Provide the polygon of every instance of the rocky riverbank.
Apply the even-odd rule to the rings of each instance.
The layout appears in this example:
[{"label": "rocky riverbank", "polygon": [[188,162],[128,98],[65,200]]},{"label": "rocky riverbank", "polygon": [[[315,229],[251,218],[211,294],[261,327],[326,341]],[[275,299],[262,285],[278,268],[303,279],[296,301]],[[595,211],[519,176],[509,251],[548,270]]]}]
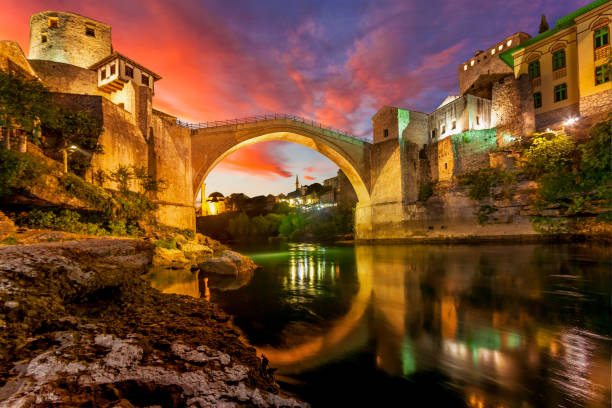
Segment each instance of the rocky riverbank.
[{"label": "rocky riverbank", "polygon": [[[149,268],[156,253],[155,243],[131,239],[96,238],[76,241],[0,246],[0,407],[52,406],[73,407],[91,406],[106,407],[202,407],[246,405],[251,406],[305,406],[280,392],[268,366],[256,355],[256,350],[243,342],[237,329],[233,327],[229,316],[207,301],[184,296],[160,293],[141,277]],[[222,247],[209,248],[215,244],[211,240],[206,259],[213,259],[210,267],[229,274],[253,267],[245,258]],[[190,261],[204,267],[208,264],[197,253]],[[188,259],[190,251],[182,250],[183,255]]]}]

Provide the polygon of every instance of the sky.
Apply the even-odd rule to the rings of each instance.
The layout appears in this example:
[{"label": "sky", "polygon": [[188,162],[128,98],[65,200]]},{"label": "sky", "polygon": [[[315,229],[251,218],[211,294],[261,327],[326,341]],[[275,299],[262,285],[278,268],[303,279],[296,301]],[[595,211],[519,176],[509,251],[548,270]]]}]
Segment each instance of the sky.
[{"label": "sky", "polygon": [[[555,20],[588,3],[584,0],[427,0],[218,0],[213,1],[195,0],[0,0],[0,39],[16,40],[28,53],[29,15],[45,10],[70,11],[111,24],[114,48],[164,77],[156,84],[155,107],[190,122],[222,120],[271,113],[289,113],[309,118],[346,131],[358,138],[371,139],[371,117],[381,106],[388,105],[430,113],[448,95],[457,93],[457,66],[466,61],[479,49],[485,49],[517,31],[537,35],[541,14],[545,13],[552,29]],[[206,194],[218,191],[223,193],[242,192],[250,195],[287,193],[295,188],[295,174],[305,184],[322,181],[337,174],[337,166],[320,154],[300,145],[272,141],[249,146],[235,152],[215,167],[206,180]]]}]

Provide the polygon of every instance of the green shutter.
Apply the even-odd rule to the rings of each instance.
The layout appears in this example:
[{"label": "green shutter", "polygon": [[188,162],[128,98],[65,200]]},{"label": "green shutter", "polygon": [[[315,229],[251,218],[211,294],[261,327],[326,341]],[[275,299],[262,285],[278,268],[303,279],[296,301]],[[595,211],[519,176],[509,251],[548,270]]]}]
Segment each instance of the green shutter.
[{"label": "green shutter", "polygon": [[609,44],[609,26],[604,26],[594,31],[594,47],[597,48],[604,46]]},{"label": "green shutter", "polygon": [[557,70],[560,69],[565,68],[566,64],[565,50],[563,49],[564,50],[560,50],[553,53],[553,70]]}]

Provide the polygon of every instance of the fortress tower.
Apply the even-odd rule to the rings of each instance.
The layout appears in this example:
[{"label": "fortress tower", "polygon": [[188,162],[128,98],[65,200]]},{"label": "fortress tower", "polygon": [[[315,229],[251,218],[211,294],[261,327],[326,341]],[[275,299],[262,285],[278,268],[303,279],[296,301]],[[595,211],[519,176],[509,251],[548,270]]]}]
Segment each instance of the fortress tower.
[{"label": "fortress tower", "polygon": [[76,14],[68,12],[45,11],[32,15],[30,20],[29,60],[44,60],[69,64],[83,68],[87,68],[111,54],[112,50],[110,25]]}]

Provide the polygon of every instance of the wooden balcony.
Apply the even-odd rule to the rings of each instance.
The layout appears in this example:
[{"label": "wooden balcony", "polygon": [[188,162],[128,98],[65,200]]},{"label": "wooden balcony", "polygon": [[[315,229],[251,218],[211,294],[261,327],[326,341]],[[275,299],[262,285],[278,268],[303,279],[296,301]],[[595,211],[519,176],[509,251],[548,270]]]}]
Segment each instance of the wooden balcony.
[{"label": "wooden balcony", "polygon": [[567,71],[566,67],[565,67],[553,71],[553,80],[554,80],[565,77],[567,75]]},{"label": "wooden balcony", "polygon": [[536,78],[532,79],[532,88],[535,88],[541,86],[541,77]]},{"label": "wooden balcony", "polygon": [[611,49],[609,43],[608,45],[598,48],[594,50],[594,60],[597,62],[605,63],[606,62],[610,59],[610,51]]},{"label": "wooden balcony", "polygon": [[123,80],[118,77],[103,85],[99,86],[99,90],[103,91],[101,92],[109,93],[109,94],[113,92],[122,90],[127,81]]}]

